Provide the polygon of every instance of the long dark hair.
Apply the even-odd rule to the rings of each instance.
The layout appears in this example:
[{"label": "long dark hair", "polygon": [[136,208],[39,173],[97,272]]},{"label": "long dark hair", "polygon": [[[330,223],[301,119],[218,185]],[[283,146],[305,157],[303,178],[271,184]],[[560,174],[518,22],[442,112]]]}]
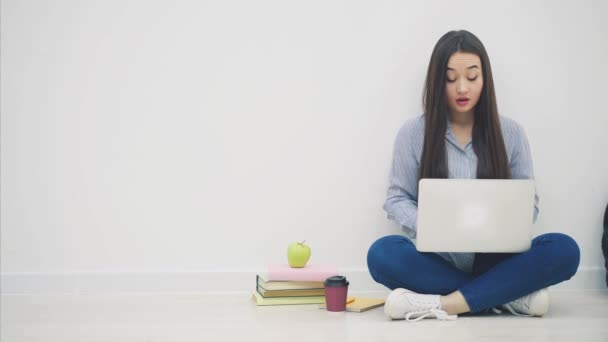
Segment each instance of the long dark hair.
[{"label": "long dark hair", "polygon": [[446,77],[448,60],[455,52],[465,52],[474,54],[480,57],[483,77],[483,88],[479,100],[474,109],[474,124],[472,134],[472,142],[474,151],[478,159],[477,172],[477,179],[511,179],[505,145],[500,126],[490,62],[486,51],[481,41],[473,34],[465,30],[459,31],[450,31],[440,38],[433,50],[427,73],[423,99],[425,122],[425,130],[423,150],[419,172],[419,178],[448,178],[448,168],[445,141],[449,108],[446,98]]}]

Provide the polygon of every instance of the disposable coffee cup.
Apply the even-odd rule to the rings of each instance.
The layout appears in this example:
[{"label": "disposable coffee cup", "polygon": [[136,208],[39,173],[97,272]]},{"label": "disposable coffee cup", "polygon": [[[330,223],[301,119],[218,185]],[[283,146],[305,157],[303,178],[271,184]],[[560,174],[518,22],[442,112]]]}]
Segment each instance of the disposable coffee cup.
[{"label": "disposable coffee cup", "polygon": [[333,276],[326,279],[324,283],[326,307],[327,311],[337,312],[341,312],[346,310],[346,303],[349,283],[344,276]]}]

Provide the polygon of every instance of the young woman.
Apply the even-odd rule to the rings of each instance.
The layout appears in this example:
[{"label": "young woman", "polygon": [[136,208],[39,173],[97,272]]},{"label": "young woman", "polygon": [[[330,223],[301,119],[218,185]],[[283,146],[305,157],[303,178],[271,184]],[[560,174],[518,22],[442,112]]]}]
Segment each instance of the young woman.
[{"label": "young woman", "polygon": [[[544,234],[533,239],[531,249],[523,253],[421,253],[416,250],[417,196],[418,181],[423,178],[533,179],[532,161],[527,138],[522,127],[514,121],[498,114],[492,74],[489,58],[481,41],[472,33],[463,30],[449,32],[439,39],[433,51],[428,69],[423,102],[425,111],[423,115],[406,121],[397,135],[387,198],[383,207],[389,218],[402,226],[408,236],[394,235],[380,238],[369,249],[367,263],[373,279],[392,290],[386,301],[385,312],[392,319],[420,320],[426,317],[450,320],[462,313],[505,309],[516,315],[543,316],[548,310],[548,287],[571,278],[576,273],[580,258],[579,246],[571,237],[560,233]],[[535,197],[534,222],[538,213],[538,196]]]}]

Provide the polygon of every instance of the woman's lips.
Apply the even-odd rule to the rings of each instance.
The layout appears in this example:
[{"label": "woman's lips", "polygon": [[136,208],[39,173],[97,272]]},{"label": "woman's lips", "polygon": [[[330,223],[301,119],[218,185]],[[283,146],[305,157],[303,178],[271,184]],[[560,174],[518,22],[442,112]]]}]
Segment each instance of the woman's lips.
[{"label": "woman's lips", "polygon": [[471,100],[467,99],[458,99],[460,100],[456,100],[456,101],[459,106],[466,106],[469,102]]}]

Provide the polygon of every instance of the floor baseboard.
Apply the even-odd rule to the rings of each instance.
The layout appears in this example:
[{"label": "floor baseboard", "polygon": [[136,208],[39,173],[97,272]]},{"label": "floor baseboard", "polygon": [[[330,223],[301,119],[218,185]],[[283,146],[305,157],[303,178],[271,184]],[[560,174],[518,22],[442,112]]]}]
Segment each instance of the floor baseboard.
[{"label": "floor baseboard", "polygon": [[[82,272],[60,273],[0,273],[0,294],[86,294],[131,293],[232,292],[249,292],[255,289],[255,276],[258,272],[250,270],[215,270],[211,271],[159,272]],[[580,267],[576,275],[568,281],[555,285],[551,289],[570,290],[593,290],[606,289],[606,272],[603,268],[595,267]],[[383,291],[387,289],[373,280],[366,269],[358,268],[343,268],[340,273],[346,276],[350,283],[349,291]]]}]

